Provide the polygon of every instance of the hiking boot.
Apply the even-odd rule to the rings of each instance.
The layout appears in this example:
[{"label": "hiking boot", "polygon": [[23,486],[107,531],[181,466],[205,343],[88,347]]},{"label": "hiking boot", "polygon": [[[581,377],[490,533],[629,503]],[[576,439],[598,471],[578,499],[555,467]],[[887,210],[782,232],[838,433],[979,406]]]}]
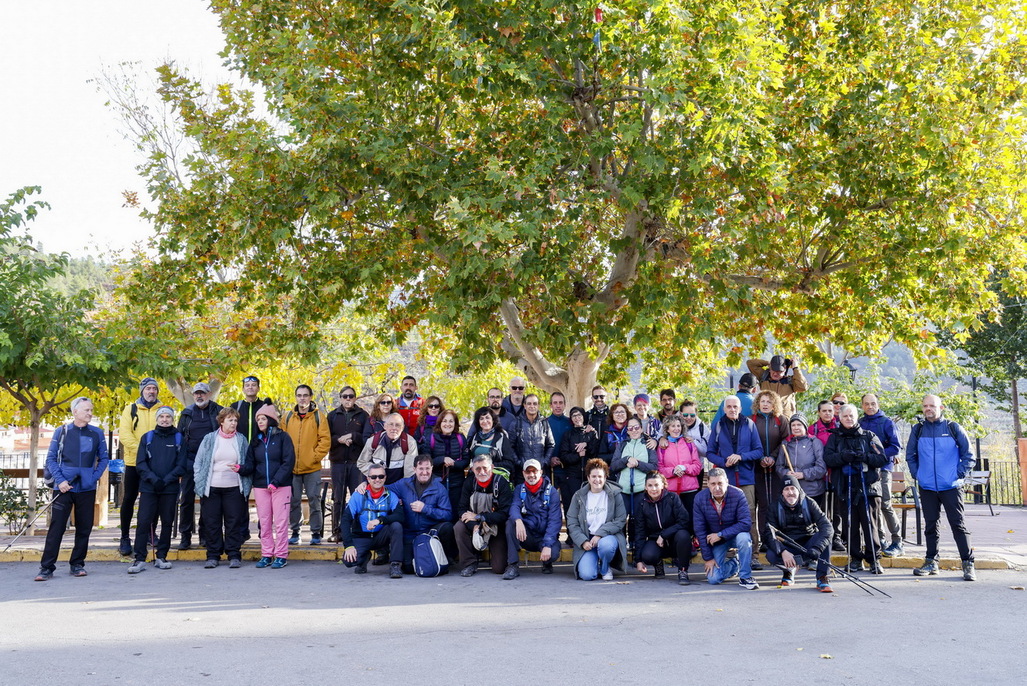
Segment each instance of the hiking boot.
[{"label": "hiking boot", "polygon": [[553,574],[553,564],[550,560],[550,562],[543,562],[542,565],[541,572],[544,574]]},{"label": "hiking boot", "polygon": [[140,560],[135,560],[130,566],[127,571],[128,574],[137,574],[142,572],[146,570],[146,565],[144,561]]},{"label": "hiking boot", "polygon": [[232,558],[229,562],[229,569],[237,569],[241,567],[241,560],[237,558]]},{"label": "hiking boot", "polygon": [[280,569],[284,567],[288,564],[287,558],[275,558],[270,566],[273,569]]},{"label": "hiking boot", "polygon": [[827,576],[822,576],[817,579],[817,590],[823,593],[829,593],[834,592],[830,585],[829,580]]},{"label": "hiking boot", "polygon": [[654,577],[658,579],[666,577],[665,568],[665,564],[663,560],[661,560],[654,564]]},{"label": "hiking boot", "polygon": [[846,547],[843,541],[839,538],[835,538],[832,543],[832,550],[835,552],[846,552]]},{"label": "hiking boot", "polygon": [[739,579],[738,585],[748,590],[755,590],[759,589],[759,585],[753,577],[749,577]]},{"label": "hiking boot", "polygon": [[764,570],[764,566],[759,560],[754,557],[751,562],[750,568],[754,571],[760,571]]},{"label": "hiking boot", "polygon": [[875,559],[870,565],[870,573],[876,575],[883,575],[884,571],[882,565]]},{"label": "hiking boot", "polygon": [[506,569],[502,577],[503,580],[511,580],[515,579],[520,576],[518,566],[517,564],[509,564]]},{"label": "hiking boot", "polygon": [[901,542],[894,542],[882,551],[883,556],[889,558],[894,558],[902,555],[904,551]]},{"label": "hiking boot", "polygon": [[780,584],[783,587],[790,587],[794,585],[794,570],[784,570],[782,578]]},{"label": "hiking boot", "polygon": [[849,563],[845,568],[845,571],[851,574],[864,571],[863,564],[862,560],[856,559],[852,559]]},{"label": "hiking boot", "polygon": [[120,539],[118,551],[121,556],[126,557],[132,555],[132,546],[131,542],[129,538],[124,536]]},{"label": "hiking boot", "polygon": [[367,567],[366,562],[364,563],[358,564],[355,566],[354,573],[357,574],[367,574]]},{"label": "hiking boot", "polygon": [[322,539],[321,535],[317,534],[319,535],[312,535],[310,542],[310,545],[319,545],[322,543]]},{"label": "hiking boot", "polygon": [[690,580],[687,571],[684,569],[679,569],[678,574],[678,584],[684,586],[690,585]]},{"label": "hiking boot", "polygon": [[390,566],[390,579],[399,579],[403,577],[403,574],[401,568],[401,563],[397,562],[392,562]]},{"label": "hiking boot", "polygon": [[181,537],[181,540],[178,546],[178,551],[186,551],[192,548],[192,542],[191,535],[186,534]]},{"label": "hiking boot", "polygon": [[209,559],[205,562],[204,567],[206,569],[211,569],[219,567],[219,561],[215,559]]},{"label": "hiking boot", "polygon": [[34,581],[47,581],[53,578],[53,570],[40,569],[38,574],[34,579]]},{"label": "hiking boot", "polygon": [[913,570],[913,574],[916,576],[938,575],[939,567],[937,560],[933,559],[927,559],[923,565]]},{"label": "hiking boot", "polygon": [[163,558],[159,558],[154,562],[155,568],[162,570],[167,570],[172,568],[172,563]]},{"label": "hiking boot", "polygon": [[341,538],[338,534],[333,534],[326,540],[330,543],[337,543],[341,542]]},{"label": "hiking boot", "polygon": [[962,563],[963,579],[966,581],[977,581],[976,572],[973,560],[964,560]]},{"label": "hiking boot", "polygon": [[300,537],[298,532],[293,532],[292,536],[288,540],[288,545],[298,545],[300,541]]},{"label": "hiking boot", "polygon": [[460,575],[462,577],[471,577],[476,573],[477,569],[477,563],[470,565],[461,570]]},{"label": "hiking boot", "polygon": [[87,576],[87,572],[83,566],[72,566],[70,572],[71,576],[76,577],[83,577]]},{"label": "hiking boot", "polygon": [[373,566],[383,566],[389,563],[389,558],[387,553],[383,551],[377,552],[373,561]]},{"label": "hiking boot", "polygon": [[255,565],[256,568],[266,568],[270,566],[273,562],[273,558],[268,556],[262,556]]}]

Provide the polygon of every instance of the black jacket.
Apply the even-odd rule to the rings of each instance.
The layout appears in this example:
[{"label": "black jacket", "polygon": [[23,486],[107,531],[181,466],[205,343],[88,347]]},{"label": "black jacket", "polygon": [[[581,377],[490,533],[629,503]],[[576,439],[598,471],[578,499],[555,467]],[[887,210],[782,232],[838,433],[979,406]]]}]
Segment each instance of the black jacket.
[{"label": "black jacket", "polygon": [[502,525],[507,521],[511,505],[513,501],[513,494],[509,482],[499,474],[493,474],[492,482],[487,489],[481,487],[473,476],[465,479],[460,501],[458,515],[471,511],[471,496],[475,492],[494,494],[493,511],[482,513],[482,518],[488,525]]},{"label": "black jacket", "polygon": [[187,461],[184,438],[176,427],[163,428],[159,426],[153,430],[144,434],[140,441],[137,457],[136,466],[140,481],[139,490],[144,493],[171,494],[178,492],[180,478],[186,473]]},{"label": "black jacket", "polygon": [[647,493],[642,499],[639,510],[634,517],[635,535],[633,540],[636,552],[640,550],[649,539],[655,541],[658,537],[662,536],[668,545],[673,536],[680,531],[691,533],[691,525],[690,516],[678,495],[665,489],[660,500],[653,502]]},{"label": "black jacket", "polygon": [[[331,441],[329,452],[329,458],[331,463],[355,463],[361,452],[366,441],[365,434],[369,420],[369,413],[354,404],[353,410],[348,413],[340,406],[327,414]],[[338,442],[338,437],[352,433],[352,444],[347,446]]]},{"label": "black jacket", "polygon": [[[462,489],[469,460],[467,449],[467,440],[458,432],[446,436],[440,433],[428,432],[419,445],[419,454],[431,456],[433,465],[433,472],[449,490]],[[444,462],[445,457],[449,457],[454,460],[453,466],[447,467]]]},{"label": "black jacket", "polygon": [[223,408],[211,400],[203,409],[199,408],[194,404],[187,407],[179,414],[178,429],[183,435],[185,441],[187,457],[190,461],[194,459],[196,454],[203,439],[207,434],[218,429],[217,416]]},{"label": "black jacket", "polygon": [[840,426],[831,430],[824,452],[825,464],[832,469],[831,479],[837,493],[845,493],[848,484],[855,493],[862,489],[857,476],[862,476],[864,486],[869,486],[879,481],[879,469],[887,464],[887,458],[880,440],[874,433],[857,425],[850,429]]},{"label": "black jacket", "polygon": [[269,405],[273,404],[271,398],[267,397],[263,399],[257,398],[252,404],[243,399],[232,404],[231,407],[239,412],[240,416],[237,427],[238,432],[249,441],[256,436],[257,428],[254,419],[256,411],[265,405]]},{"label": "black jacket", "polygon": [[[814,500],[806,496],[800,489],[799,499],[794,506],[790,506],[779,496],[767,511],[767,518],[762,537],[767,546],[779,555],[785,550],[786,545],[775,537],[774,531],[781,532],[804,547],[801,553],[805,563],[818,558],[826,550],[832,539],[833,528],[829,520]],[[795,545],[787,548],[795,554]]]},{"label": "black jacket", "polygon": [[[600,436],[597,432],[572,426],[563,436],[557,453],[566,470],[566,476],[584,480],[584,468],[588,461],[598,456],[600,444]],[[586,443],[585,454],[582,458],[575,449],[575,445],[582,442]]]},{"label": "black jacket", "polygon": [[264,434],[260,433],[250,442],[244,462],[239,472],[241,476],[253,476],[253,487],[266,488],[272,483],[277,487],[292,487],[292,473],[295,462],[295,452],[292,440],[288,433],[277,427],[269,427],[267,441],[264,440]]}]

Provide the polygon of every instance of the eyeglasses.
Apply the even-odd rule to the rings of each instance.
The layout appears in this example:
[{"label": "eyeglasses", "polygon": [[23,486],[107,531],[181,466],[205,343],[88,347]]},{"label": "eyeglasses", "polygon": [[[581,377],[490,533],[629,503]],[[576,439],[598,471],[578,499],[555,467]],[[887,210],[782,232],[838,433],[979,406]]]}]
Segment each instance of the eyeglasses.
[{"label": "eyeglasses", "polygon": [[354,399],[356,396],[353,394],[345,394],[340,397],[343,399]]},{"label": "eyeglasses", "polygon": [[510,389],[516,391],[522,391],[526,388],[523,386],[510,386]]},{"label": "eyeglasses", "polygon": [[502,396],[498,396],[493,395],[489,396],[488,395],[488,400],[502,400]]},{"label": "eyeglasses", "polygon": [[628,426],[627,429],[629,431],[641,431],[641,427],[639,426]]},{"label": "eyeglasses", "polygon": [[428,406],[427,404],[427,409],[440,409],[442,405],[436,404],[429,404]]},{"label": "eyeglasses", "polygon": [[393,404],[393,401],[389,400],[382,400],[384,401],[379,401],[379,405],[389,405]]},{"label": "eyeglasses", "polygon": [[692,413],[681,413],[680,416],[682,417],[689,418],[693,418],[697,416],[696,414]]},{"label": "eyeglasses", "polygon": [[379,474],[377,475],[368,475],[368,480],[384,480],[387,476],[383,474]]},{"label": "eyeglasses", "polygon": [[592,397],[594,400],[605,399],[606,397],[606,395],[593,395]]}]

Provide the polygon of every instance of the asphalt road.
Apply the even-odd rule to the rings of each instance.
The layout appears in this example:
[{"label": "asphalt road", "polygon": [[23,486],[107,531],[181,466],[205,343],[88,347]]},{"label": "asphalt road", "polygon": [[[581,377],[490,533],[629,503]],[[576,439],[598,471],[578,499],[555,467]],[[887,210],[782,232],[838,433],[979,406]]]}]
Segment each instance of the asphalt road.
[{"label": "asphalt road", "polygon": [[954,570],[918,581],[908,570],[890,570],[882,577],[860,575],[894,597],[871,596],[844,580],[835,580],[832,596],[812,591],[812,573],[801,571],[797,587],[777,588],[778,575],[768,571],[756,574],[763,588],[749,592],[735,585],[679,587],[671,581],[633,575],[610,582],[574,582],[568,564],[543,577],[534,565],[510,583],[482,570],[474,578],[388,579],[382,566],[361,577],[334,563],[296,561],[283,570],[203,568],[199,562],[177,562],[174,569],[128,576],[125,563],[92,563],[88,578],[71,579],[63,562],[50,582],[32,582],[37,567],[26,563],[0,563],[0,684],[306,683],[335,681],[378,684],[695,683],[831,684],[1022,683],[1027,592],[1009,587],[1027,585],[1027,572],[982,570],[976,583],[963,582]]}]

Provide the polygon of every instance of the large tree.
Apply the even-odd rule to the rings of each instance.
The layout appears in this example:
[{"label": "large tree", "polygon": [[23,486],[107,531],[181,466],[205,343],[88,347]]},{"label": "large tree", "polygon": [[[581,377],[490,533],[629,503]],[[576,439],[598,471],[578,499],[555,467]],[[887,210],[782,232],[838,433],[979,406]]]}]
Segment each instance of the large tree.
[{"label": "large tree", "polygon": [[303,333],[350,301],[387,316],[388,326],[402,334],[419,322],[456,331],[461,342],[452,359],[459,369],[505,355],[542,389],[562,390],[579,403],[595,380],[635,360],[634,350],[687,376],[689,363],[723,347],[733,365],[746,351],[762,352],[769,338],[814,361],[825,359],[814,343],[828,339],[855,354],[874,352],[892,338],[928,358],[938,329],[967,326],[995,304],[981,276],[998,267],[1022,279],[1025,256],[1022,216],[1026,18],[1017,2],[988,9],[967,0],[924,2],[759,2],[627,0],[597,4],[546,0],[452,1],[213,1],[227,39],[226,61],[265,96],[267,114],[252,93],[220,85],[212,100],[199,83],[168,64],[160,69],[161,95],[178,113],[193,154],[167,149],[153,131],[141,133],[153,152],[143,170],[154,199],[160,261],[140,275],[140,298],[170,291],[182,302],[198,302],[197,274],[226,269],[225,294],[282,305]]}]

